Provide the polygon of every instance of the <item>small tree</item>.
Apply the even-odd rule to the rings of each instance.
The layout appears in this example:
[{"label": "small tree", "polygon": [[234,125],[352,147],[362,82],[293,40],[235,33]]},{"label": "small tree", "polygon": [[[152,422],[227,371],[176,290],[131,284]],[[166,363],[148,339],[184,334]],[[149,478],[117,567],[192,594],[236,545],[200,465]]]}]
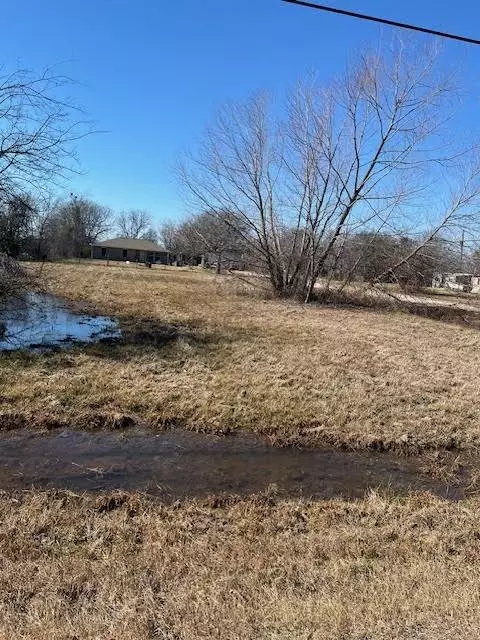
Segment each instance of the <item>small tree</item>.
[{"label": "small tree", "polygon": [[37,214],[35,204],[32,198],[28,196],[14,196],[7,202],[0,204],[0,252],[16,258],[26,250],[27,242],[33,234],[35,219]]}]

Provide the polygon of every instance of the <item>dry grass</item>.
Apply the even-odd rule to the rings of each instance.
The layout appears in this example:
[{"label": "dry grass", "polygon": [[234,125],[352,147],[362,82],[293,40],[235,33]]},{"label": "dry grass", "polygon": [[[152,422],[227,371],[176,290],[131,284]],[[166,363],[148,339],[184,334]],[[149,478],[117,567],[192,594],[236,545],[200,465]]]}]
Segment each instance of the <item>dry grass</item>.
[{"label": "dry grass", "polygon": [[[210,498],[167,505],[136,495],[77,496],[67,492],[0,493],[0,640],[195,640],[205,638],[236,640],[473,640],[480,637],[480,497],[454,504],[423,493],[400,498],[373,493],[358,501],[333,500],[315,503],[280,499],[268,494],[247,499]],[[126,426],[129,417],[157,424],[181,423],[194,429],[251,429],[284,441],[351,446],[403,447],[409,449],[479,445],[480,433],[477,365],[480,352],[480,333],[472,329],[407,315],[351,309],[309,307],[252,297],[246,284],[230,287],[231,280],[191,271],[124,269],[70,264],[49,266],[47,274],[52,291],[103,313],[119,315],[125,334],[122,344],[87,346],[44,355],[12,354],[0,357],[0,424],[4,429],[19,426]],[[442,474],[442,466],[434,456],[431,464]]]},{"label": "dry grass", "polygon": [[192,501],[170,506],[153,503],[139,496],[78,497],[54,492],[0,495],[0,638],[7,640],[143,640],[150,638],[193,640],[202,638],[312,640],[464,640],[480,638],[479,595],[480,565],[479,500],[450,504],[422,494],[402,501],[373,494],[355,503],[336,501],[309,504],[298,501],[277,502],[263,496],[241,501]]},{"label": "dry grass", "polygon": [[244,295],[244,287],[232,294],[228,279],[193,271],[126,269],[93,265],[50,265],[46,272],[52,292],[120,318],[126,336],[123,344],[80,347],[68,351],[37,356],[17,354],[0,357],[0,408],[3,426],[15,426],[17,419],[43,426],[69,424],[94,427],[116,423],[118,414],[159,426],[181,424],[192,429],[225,431],[242,428],[266,434],[278,442],[418,450],[441,447],[468,447],[480,445],[480,397],[478,393],[478,365],[480,353],[480,331],[404,314],[300,305]]}]

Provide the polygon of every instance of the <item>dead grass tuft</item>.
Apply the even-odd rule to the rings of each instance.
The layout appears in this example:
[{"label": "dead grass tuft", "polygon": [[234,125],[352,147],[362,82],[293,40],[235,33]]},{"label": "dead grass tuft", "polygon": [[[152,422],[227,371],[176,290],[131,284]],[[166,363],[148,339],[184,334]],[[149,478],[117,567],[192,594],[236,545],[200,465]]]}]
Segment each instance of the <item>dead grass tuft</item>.
[{"label": "dead grass tuft", "polygon": [[13,411],[2,411],[0,414],[0,431],[9,431],[17,429],[22,429],[27,427],[28,421],[28,416],[24,413]]},{"label": "dead grass tuft", "polygon": [[44,412],[38,413],[34,413],[27,411],[2,411],[0,414],[0,431],[9,431],[17,429],[21,429],[30,428],[40,430],[51,430],[63,428],[67,427],[67,422],[54,413]]}]

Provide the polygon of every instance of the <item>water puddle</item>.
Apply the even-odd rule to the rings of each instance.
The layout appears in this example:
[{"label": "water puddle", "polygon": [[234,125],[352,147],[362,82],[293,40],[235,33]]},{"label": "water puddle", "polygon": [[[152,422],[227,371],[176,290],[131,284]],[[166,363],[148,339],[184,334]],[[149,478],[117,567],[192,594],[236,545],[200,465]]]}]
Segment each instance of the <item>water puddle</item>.
[{"label": "water puddle", "polygon": [[0,351],[23,349],[39,349],[51,347],[67,346],[75,343],[97,341],[103,339],[120,337],[120,331],[115,320],[101,316],[79,315],[72,312],[59,300],[50,295],[35,293],[29,293],[20,298],[10,299],[3,303],[0,313]]},{"label": "water puddle", "polygon": [[321,499],[340,496],[347,498],[362,497],[370,488],[382,488],[401,495],[418,490],[426,490],[440,496],[455,499],[463,498],[463,490],[459,485],[437,480],[423,471],[422,460],[414,458],[398,458],[392,455],[332,450],[303,450],[288,448],[275,448],[253,436],[241,435],[227,437],[199,434],[177,430],[156,434],[146,431],[92,433],[67,431],[44,434],[26,431],[11,432],[0,436],[0,489],[52,488],[94,492],[109,490],[139,491],[169,499],[224,493],[246,496],[274,487],[280,496]]}]

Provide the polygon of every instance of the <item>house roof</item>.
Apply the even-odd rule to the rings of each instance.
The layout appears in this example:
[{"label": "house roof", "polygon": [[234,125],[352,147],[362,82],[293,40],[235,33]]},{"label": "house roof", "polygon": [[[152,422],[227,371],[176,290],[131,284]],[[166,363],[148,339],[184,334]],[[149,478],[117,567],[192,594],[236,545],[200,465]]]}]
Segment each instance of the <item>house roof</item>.
[{"label": "house roof", "polygon": [[161,246],[149,240],[128,238],[122,237],[118,237],[116,238],[108,239],[104,241],[92,243],[96,247],[113,248],[126,249],[153,252],[165,252],[166,250]]}]

